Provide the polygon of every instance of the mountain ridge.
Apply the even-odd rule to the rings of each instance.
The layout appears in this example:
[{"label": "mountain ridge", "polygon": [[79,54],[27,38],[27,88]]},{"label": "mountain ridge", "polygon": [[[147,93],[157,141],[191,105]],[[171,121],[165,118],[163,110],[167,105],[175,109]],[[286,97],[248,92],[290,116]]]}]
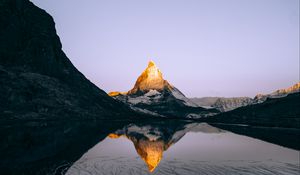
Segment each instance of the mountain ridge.
[{"label": "mountain ridge", "polygon": [[215,108],[222,112],[225,112],[233,110],[240,107],[251,105],[259,103],[262,103],[268,99],[266,98],[281,98],[286,96],[289,94],[295,93],[299,92],[300,88],[300,82],[297,83],[287,88],[279,89],[269,94],[257,94],[254,98],[248,97],[208,97],[194,98],[190,98],[191,100],[199,106],[209,108]]},{"label": "mountain ridge", "polygon": [[289,94],[300,92],[300,82],[297,83],[289,87],[276,90],[274,92],[267,94],[257,94],[254,98],[255,103],[260,103],[264,101],[268,98],[279,98],[287,96]]},{"label": "mountain ridge", "polygon": [[284,97],[280,98],[268,98],[263,102],[250,105],[242,107],[210,117],[205,120],[207,122],[225,123],[236,124],[243,124],[253,126],[273,127],[292,128],[300,128],[300,112],[299,108],[300,104],[300,93],[299,92],[295,93],[291,93]]}]

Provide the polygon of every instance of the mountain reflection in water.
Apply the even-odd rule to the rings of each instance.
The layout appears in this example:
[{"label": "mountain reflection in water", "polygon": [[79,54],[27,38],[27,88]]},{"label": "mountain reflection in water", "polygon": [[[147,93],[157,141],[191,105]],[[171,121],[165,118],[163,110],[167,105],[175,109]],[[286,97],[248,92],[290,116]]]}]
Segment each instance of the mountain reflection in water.
[{"label": "mountain reflection in water", "polygon": [[187,124],[180,132],[174,133],[164,134],[164,132],[159,129],[161,128],[147,126],[143,127],[139,127],[135,125],[130,125],[121,130],[116,131],[115,133],[109,134],[109,138],[118,138],[121,136],[125,137],[132,141],[137,152],[140,156],[145,162],[148,166],[149,171],[152,172],[157,166],[162,159],[163,151],[166,151],[170,146],[174,144],[184,136],[186,132],[192,131],[217,133],[222,131],[210,126],[204,123],[194,123],[192,124]]},{"label": "mountain reflection in water", "polygon": [[[85,154],[68,170],[67,174],[177,174],[227,174],[299,174],[299,160],[297,151],[248,137],[235,134],[217,128],[205,123],[186,123],[170,122],[168,123],[142,124],[130,124],[108,135],[108,137],[92,148]],[[144,161],[147,166],[143,165]]]}]

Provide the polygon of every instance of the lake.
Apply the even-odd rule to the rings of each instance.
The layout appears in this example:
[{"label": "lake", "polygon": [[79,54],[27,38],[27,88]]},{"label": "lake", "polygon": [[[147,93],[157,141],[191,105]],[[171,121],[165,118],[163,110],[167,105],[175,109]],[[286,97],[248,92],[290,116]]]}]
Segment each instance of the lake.
[{"label": "lake", "polygon": [[[289,138],[275,133],[278,132],[288,134],[289,131],[274,129],[262,130],[262,128],[251,128],[256,131],[263,131],[265,136],[267,132],[272,137],[266,137],[258,139],[253,132],[246,132],[248,126],[234,126],[237,127],[242,127],[241,132],[231,132],[229,126],[213,125],[205,123],[171,122],[158,122],[156,123],[135,123],[129,124],[108,134],[104,139],[90,149],[68,169],[66,174],[70,175],[77,174],[87,175],[92,174],[101,174],[105,175],[114,174],[120,174],[124,175],[129,174],[135,175],[146,174],[177,174],[181,175],[212,174],[285,174],[300,174],[299,165],[299,153],[294,144],[289,144]],[[300,141],[294,136],[292,141],[296,142]],[[245,133],[245,135],[235,134],[237,133]],[[268,140],[269,142],[263,141]]]}]

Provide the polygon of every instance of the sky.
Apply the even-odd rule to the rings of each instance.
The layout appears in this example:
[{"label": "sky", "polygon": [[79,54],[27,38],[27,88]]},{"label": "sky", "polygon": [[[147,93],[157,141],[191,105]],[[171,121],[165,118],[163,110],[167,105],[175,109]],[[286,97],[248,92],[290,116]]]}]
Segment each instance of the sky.
[{"label": "sky", "polygon": [[45,10],[53,17],[56,24],[56,29],[63,46],[63,50],[74,65],[91,81],[106,92],[115,91],[128,91],[133,87],[137,78],[147,66],[149,60],[153,60],[162,72],[165,79],[189,97],[219,96],[228,97],[248,96],[253,97],[258,93],[269,93],[277,89],[289,87],[299,81],[299,0],[162,0],[89,0],[85,1],[75,0],[30,0],[36,5]]}]

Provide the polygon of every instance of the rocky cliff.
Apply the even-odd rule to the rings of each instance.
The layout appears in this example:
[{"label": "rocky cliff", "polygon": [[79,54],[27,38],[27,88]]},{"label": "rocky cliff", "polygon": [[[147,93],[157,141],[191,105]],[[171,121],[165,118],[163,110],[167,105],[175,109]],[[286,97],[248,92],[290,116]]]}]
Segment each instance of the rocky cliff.
[{"label": "rocky cliff", "polygon": [[1,0],[0,3],[0,100],[0,107],[1,119],[32,119],[41,118],[45,119],[54,118],[62,118],[69,117],[70,119],[99,118],[119,118],[126,113],[133,114],[125,105],[116,101],[110,97],[103,91],[98,88],[87,79],[75,68],[63,52],[61,43],[55,29],[55,24],[51,16],[41,9],[35,6],[27,0]]},{"label": "rocky cliff", "polygon": [[41,9],[37,7],[28,0],[0,0],[0,138],[0,153],[1,157],[0,164],[1,174],[57,174],[66,169],[88,149],[106,136],[110,129],[115,127],[119,124],[112,125],[112,121],[107,119],[126,120],[141,116],[131,110],[125,105],[113,99],[87,79],[73,66],[62,50],[62,46],[55,30],[55,24],[51,16]]},{"label": "rocky cliff", "polygon": [[240,107],[249,105],[253,103],[253,99],[248,97],[239,97],[235,98],[218,98],[214,104],[211,106],[223,112],[229,111]]}]

